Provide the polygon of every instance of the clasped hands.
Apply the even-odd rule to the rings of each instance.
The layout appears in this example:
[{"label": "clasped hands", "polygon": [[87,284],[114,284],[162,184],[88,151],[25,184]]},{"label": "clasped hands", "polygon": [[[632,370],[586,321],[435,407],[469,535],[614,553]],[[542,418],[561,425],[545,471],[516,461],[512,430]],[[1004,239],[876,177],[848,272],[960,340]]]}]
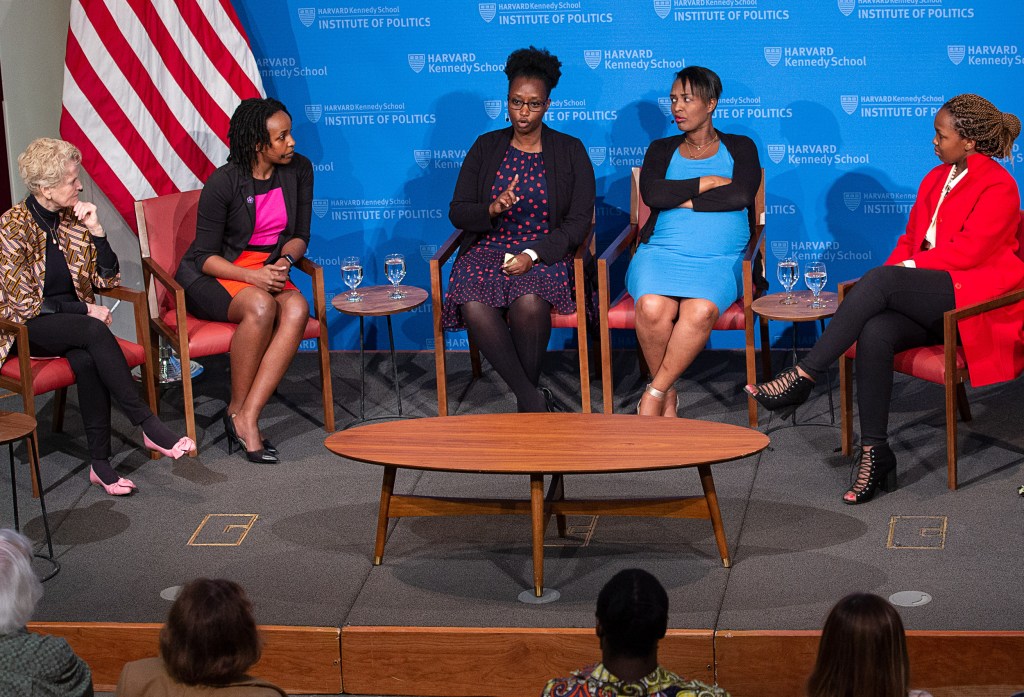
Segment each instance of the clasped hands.
[{"label": "clasped hands", "polygon": [[252,285],[271,294],[276,294],[282,291],[288,279],[290,266],[286,260],[280,259],[273,264],[269,264],[252,271],[249,281]]}]

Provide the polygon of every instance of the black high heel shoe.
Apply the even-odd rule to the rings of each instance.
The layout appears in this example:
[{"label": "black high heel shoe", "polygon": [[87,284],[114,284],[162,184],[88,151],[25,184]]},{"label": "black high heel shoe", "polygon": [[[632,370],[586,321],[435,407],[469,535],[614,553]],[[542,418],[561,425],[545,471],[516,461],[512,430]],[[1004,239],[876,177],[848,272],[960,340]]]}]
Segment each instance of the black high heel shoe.
[{"label": "black high heel shoe", "polygon": [[279,451],[268,438],[264,438],[262,442],[263,447],[264,451],[274,456],[279,456]]},{"label": "black high heel shoe", "polygon": [[549,388],[541,386],[540,391],[544,397],[546,409],[549,412],[565,412],[566,410],[557,402]]},{"label": "black high heel shoe", "polygon": [[[897,488],[897,479],[896,460],[894,454],[886,442],[875,446],[869,449],[861,448],[861,452],[854,464],[854,469],[851,473],[852,485],[843,497],[843,503],[850,505],[854,505],[869,501],[874,495],[876,488],[881,487],[884,491],[891,492]],[[853,498],[847,498],[848,494],[853,494]]]},{"label": "black high heel shoe", "polygon": [[811,380],[799,374],[795,367],[784,370],[772,380],[754,385],[746,385],[743,390],[750,395],[759,403],[770,411],[777,412],[783,420],[793,414],[796,408],[807,400],[815,383]]},{"label": "black high heel shoe", "polygon": [[233,453],[236,447],[242,451],[250,462],[266,464],[275,464],[279,462],[276,452],[271,453],[265,446],[263,449],[255,451],[247,451],[245,440],[239,437],[234,427],[232,416],[224,412],[223,421],[228,442],[228,450],[229,454]]}]

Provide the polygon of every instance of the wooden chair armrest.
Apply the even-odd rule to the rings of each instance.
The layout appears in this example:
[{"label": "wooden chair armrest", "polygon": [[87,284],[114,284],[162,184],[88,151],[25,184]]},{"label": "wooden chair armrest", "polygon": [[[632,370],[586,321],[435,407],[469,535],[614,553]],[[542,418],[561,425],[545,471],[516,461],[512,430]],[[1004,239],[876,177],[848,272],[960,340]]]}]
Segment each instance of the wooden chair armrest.
[{"label": "wooden chair armrest", "polygon": [[174,293],[177,299],[177,294],[181,291],[183,300],[183,289],[174,277],[149,257],[143,257],[143,266],[150,274],[168,290]]},{"label": "wooden chair armrest", "polygon": [[[327,315],[325,283],[324,274],[322,265],[312,261],[305,257],[301,257],[293,268],[310,276],[313,295],[313,306],[314,316],[321,321],[321,325],[325,328]],[[322,332],[321,341],[327,342],[326,332]]]},{"label": "wooden chair armrest", "polygon": [[310,276],[311,277],[315,276],[318,270],[322,273],[322,266],[305,257],[301,257],[296,263],[293,268]]},{"label": "wooden chair armrest", "polygon": [[436,264],[438,268],[444,265],[453,254],[458,250],[463,232],[457,229],[451,234],[430,259],[431,269]]},{"label": "wooden chair armrest", "polygon": [[599,267],[607,267],[607,265],[613,263],[624,251],[632,246],[640,228],[633,224],[629,224],[623,230],[609,245],[607,249],[598,258]]},{"label": "wooden chair armrest", "polygon": [[944,314],[951,316],[952,320],[957,322],[992,310],[1008,306],[1024,300],[1024,289],[1009,292],[991,299],[963,307],[952,310]]},{"label": "wooden chair armrest", "polygon": [[837,287],[838,293],[838,299],[840,303],[852,287],[859,281],[859,277],[847,280],[839,283]]},{"label": "wooden chair armrest", "polygon": [[111,288],[101,288],[93,286],[93,290],[94,294],[119,300],[124,300],[132,303],[145,302],[145,294],[143,291],[119,286]]},{"label": "wooden chair armrest", "polygon": [[0,386],[6,389],[19,392],[25,400],[32,396],[32,375],[30,365],[30,352],[27,326],[23,323],[0,318],[0,330],[15,335],[15,344],[19,369],[19,376],[17,380],[13,380],[6,378],[0,378]]}]

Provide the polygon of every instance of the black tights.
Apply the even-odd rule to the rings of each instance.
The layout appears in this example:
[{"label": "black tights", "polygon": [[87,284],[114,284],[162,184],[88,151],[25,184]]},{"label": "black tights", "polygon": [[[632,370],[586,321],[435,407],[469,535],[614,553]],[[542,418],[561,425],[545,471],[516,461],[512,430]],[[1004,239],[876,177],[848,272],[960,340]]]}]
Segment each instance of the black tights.
[{"label": "black tights", "polygon": [[501,308],[495,308],[480,302],[468,302],[459,306],[470,338],[514,393],[517,400],[518,412],[542,412],[546,410],[545,398],[538,388],[541,366],[551,332],[551,304],[536,294],[526,294],[512,302],[506,312]]},{"label": "black tights", "polygon": [[956,306],[951,276],[944,271],[888,266],[881,266],[868,271],[841,303],[822,336],[799,366],[816,380],[856,341],[855,370],[862,445],[876,445],[886,442],[893,377],[894,354],[907,349],[941,342],[943,334],[943,314]]},{"label": "black tights", "polygon": [[57,313],[38,316],[26,322],[31,354],[36,357],[62,356],[68,360],[76,377],[80,408],[89,450],[96,473],[108,484],[117,479],[109,465],[111,450],[111,395],[135,426],[141,424],[147,436],[163,447],[171,448],[177,439],[154,414],[139,394],[122,351],[115,337],[101,320],[82,314]]}]

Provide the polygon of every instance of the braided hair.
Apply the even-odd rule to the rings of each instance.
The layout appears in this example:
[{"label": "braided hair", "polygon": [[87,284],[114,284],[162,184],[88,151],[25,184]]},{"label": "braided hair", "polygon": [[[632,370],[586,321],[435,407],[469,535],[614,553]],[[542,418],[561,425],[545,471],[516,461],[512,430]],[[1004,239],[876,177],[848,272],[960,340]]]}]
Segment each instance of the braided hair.
[{"label": "braided hair", "polygon": [[1005,157],[1010,155],[1014,141],[1021,132],[1021,122],[1018,117],[1008,112],[1002,112],[986,99],[975,94],[961,94],[952,98],[942,106],[952,115],[954,128],[961,137],[975,141],[977,152],[992,157]]},{"label": "braided hair", "polygon": [[595,614],[603,630],[603,641],[613,655],[640,658],[651,655],[656,649],[659,640],[666,635],[668,620],[668,598],[665,589],[653,575],[640,569],[628,569],[619,572],[603,587],[598,596]]},{"label": "braided hair", "polygon": [[229,147],[228,162],[235,164],[247,172],[251,172],[256,163],[258,150],[270,146],[270,137],[267,127],[267,122],[275,113],[280,112],[290,115],[283,103],[273,98],[250,98],[242,101],[231,116],[228,133]]},{"label": "braided hair", "polygon": [[507,58],[504,71],[511,85],[512,81],[518,77],[535,78],[544,82],[548,95],[556,87],[561,76],[561,63],[558,58],[545,49],[539,49],[531,45],[529,48],[519,49],[511,53]]}]

